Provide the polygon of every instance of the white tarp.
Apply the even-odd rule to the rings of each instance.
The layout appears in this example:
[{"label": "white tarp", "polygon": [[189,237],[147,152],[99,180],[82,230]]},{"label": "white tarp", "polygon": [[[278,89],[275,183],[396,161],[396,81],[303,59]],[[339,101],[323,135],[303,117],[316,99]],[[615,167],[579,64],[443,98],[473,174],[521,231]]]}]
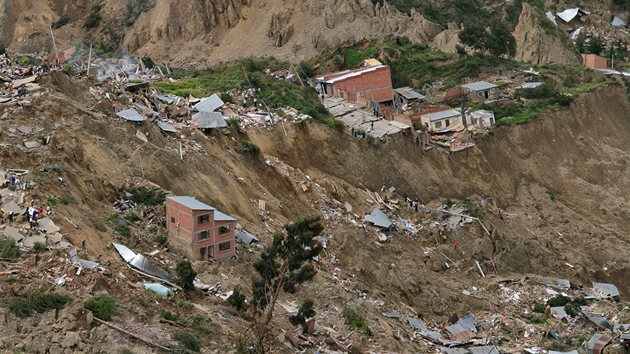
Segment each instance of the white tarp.
[{"label": "white tarp", "polygon": [[612,25],[615,26],[625,26],[626,24],[626,22],[620,18],[616,16],[615,16],[612,22]]}]

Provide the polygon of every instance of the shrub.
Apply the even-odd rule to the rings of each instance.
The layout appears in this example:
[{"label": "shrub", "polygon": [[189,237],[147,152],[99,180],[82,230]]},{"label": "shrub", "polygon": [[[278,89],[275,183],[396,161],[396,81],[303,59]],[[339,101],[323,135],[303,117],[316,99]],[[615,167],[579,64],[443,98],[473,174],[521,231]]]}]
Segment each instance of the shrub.
[{"label": "shrub", "polygon": [[349,326],[365,334],[369,334],[369,329],[363,317],[354,310],[348,307],[342,309],[342,314],[346,321]]},{"label": "shrub", "polygon": [[561,295],[557,295],[557,296],[548,300],[547,303],[550,307],[553,307],[564,306],[571,301],[568,297]]},{"label": "shrub", "polygon": [[149,0],[130,0],[127,4],[127,11],[125,14],[123,21],[126,26],[131,26],[137,19],[142,13],[150,9],[152,5]]},{"label": "shrub", "polygon": [[34,252],[39,253],[46,251],[48,248],[48,247],[45,243],[41,242],[35,242],[33,249]]},{"label": "shrub", "polygon": [[308,299],[303,302],[297,314],[289,317],[291,324],[296,325],[302,325],[303,333],[306,333],[307,329],[306,323],[306,319],[313,317],[316,313],[313,308],[314,304],[313,300]]},{"label": "shrub", "polygon": [[178,332],[172,335],[172,339],[173,339],[179,342],[176,352],[180,351],[181,352],[185,352],[188,350],[196,352],[200,352],[200,344],[195,336],[187,332]]},{"label": "shrub", "polygon": [[158,188],[146,188],[138,189],[134,187],[129,192],[133,195],[130,199],[136,203],[152,206],[160,205],[164,203],[166,198],[166,193],[162,191]]},{"label": "shrub", "polygon": [[370,145],[375,146],[373,147],[377,147],[380,145],[380,141],[373,136],[374,135],[368,134],[367,134],[366,138],[366,142]]},{"label": "shrub", "polygon": [[193,330],[198,333],[207,334],[211,333],[210,332],[210,326],[212,323],[212,321],[210,317],[200,314],[195,314],[190,317],[190,318],[193,323]]},{"label": "shrub", "polygon": [[101,6],[102,5],[94,5],[91,12],[88,16],[84,23],[84,27],[89,28],[94,28],[98,26],[99,25],[102,18],[100,14]]},{"label": "shrub", "polygon": [[57,29],[62,27],[66,25],[70,22],[70,17],[67,15],[63,15],[52,25],[53,29]]},{"label": "shrub", "polygon": [[242,140],[241,143],[241,151],[245,153],[248,153],[254,155],[259,155],[260,153],[260,148],[255,144],[247,140]]},{"label": "shrub", "polygon": [[14,277],[9,277],[4,281],[7,283],[12,284],[17,282],[18,280],[18,278]]},{"label": "shrub", "polygon": [[175,322],[179,320],[179,318],[175,315],[169,311],[165,310],[161,310],[160,314],[164,319]]},{"label": "shrub", "polygon": [[156,235],[154,239],[154,241],[160,245],[164,245],[166,243],[167,239],[165,236],[161,235]]},{"label": "shrub", "polygon": [[192,267],[192,265],[189,261],[183,260],[177,263],[176,272],[178,276],[180,284],[184,290],[188,291],[194,289],[194,279],[196,278],[197,274]]},{"label": "shrub", "polygon": [[234,126],[238,127],[240,123],[239,119],[233,118],[228,118],[230,119],[226,119],[226,124],[227,122],[228,126]]},{"label": "shrub", "polygon": [[222,101],[226,103],[230,103],[235,104],[235,102],[233,98],[230,94],[223,92],[225,93],[221,93],[219,96]]},{"label": "shrub", "polygon": [[241,293],[241,290],[239,286],[236,286],[233,290],[233,294],[227,299],[228,303],[236,308],[237,311],[242,312],[246,309],[246,305],[245,300],[246,299],[245,295]]},{"label": "shrub", "polygon": [[547,322],[547,319],[544,317],[535,317],[530,320],[530,323],[535,324],[543,324]]},{"label": "shrub", "polygon": [[43,313],[54,309],[58,310],[63,308],[68,303],[73,300],[69,296],[52,293],[44,293],[40,294],[34,294],[30,295],[26,298],[19,298],[10,303],[9,310],[21,318],[30,317],[34,312]]},{"label": "shrub", "polygon": [[485,214],[485,213],[482,208],[481,208],[477,205],[471,202],[467,201],[466,200],[463,204],[467,212],[478,218],[482,218]]},{"label": "shrub", "polygon": [[551,200],[554,201],[555,201],[555,193],[551,191],[546,191],[546,192]]},{"label": "shrub", "polygon": [[11,238],[8,238],[1,241],[0,242],[0,246],[2,258],[9,259],[16,259],[20,257],[21,256],[21,252],[15,240]]},{"label": "shrub", "polygon": [[122,225],[115,226],[114,229],[120,236],[127,237],[127,238],[131,236],[131,232],[128,226],[129,225],[124,224]]},{"label": "shrub", "polygon": [[544,304],[539,303],[535,302],[533,308],[533,312],[540,313],[545,313],[545,309],[546,311]]},{"label": "shrub", "polygon": [[73,66],[69,64],[64,64],[63,66],[62,64],[62,69],[63,73],[69,76],[73,76],[75,72]]},{"label": "shrub", "polygon": [[116,311],[118,305],[116,300],[112,297],[106,294],[101,294],[92,297],[85,302],[85,307],[92,312],[95,317],[105,321],[111,320],[113,315]]}]

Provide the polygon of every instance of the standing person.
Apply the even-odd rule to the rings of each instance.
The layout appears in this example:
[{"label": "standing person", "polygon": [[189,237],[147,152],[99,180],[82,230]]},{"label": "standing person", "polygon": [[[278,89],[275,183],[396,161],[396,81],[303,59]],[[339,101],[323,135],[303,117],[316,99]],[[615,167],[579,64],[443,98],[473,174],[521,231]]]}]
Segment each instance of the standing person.
[{"label": "standing person", "polygon": [[9,223],[12,224],[13,222],[14,217],[14,213],[13,211],[9,211]]},{"label": "standing person", "polygon": [[85,253],[86,249],[86,242],[85,238],[82,242],[82,249]]},{"label": "standing person", "polygon": [[30,216],[31,212],[30,211],[30,207],[27,207],[24,214],[26,221],[30,223]]}]

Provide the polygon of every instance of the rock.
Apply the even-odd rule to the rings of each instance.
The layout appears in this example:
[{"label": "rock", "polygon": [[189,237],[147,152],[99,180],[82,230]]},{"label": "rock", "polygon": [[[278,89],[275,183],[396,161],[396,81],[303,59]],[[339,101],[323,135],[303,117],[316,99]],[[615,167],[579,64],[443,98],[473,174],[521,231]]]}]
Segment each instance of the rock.
[{"label": "rock", "polygon": [[7,226],[4,231],[3,234],[5,237],[9,237],[13,238],[16,242],[19,242],[24,239],[24,237],[17,228],[11,226]]},{"label": "rock", "polygon": [[72,348],[76,346],[80,343],[81,339],[79,333],[75,332],[66,332],[65,336],[61,343],[61,347],[64,348]]},{"label": "rock", "polygon": [[538,10],[524,2],[518,24],[513,34],[516,40],[517,48],[514,60],[529,62],[542,65],[551,63],[562,64],[580,64],[582,61],[578,54],[569,49],[563,42],[562,36],[569,40],[565,33],[559,28],[550,23],[545,26],[541,25],[541,21],[549,21],[544,14],[540,14]]},{"label": "rock", "polygon": [[29,149],[33,149],[41,147],[41,144],[39,142],[33,141],[26,141],[23,143],[25,147]]}]

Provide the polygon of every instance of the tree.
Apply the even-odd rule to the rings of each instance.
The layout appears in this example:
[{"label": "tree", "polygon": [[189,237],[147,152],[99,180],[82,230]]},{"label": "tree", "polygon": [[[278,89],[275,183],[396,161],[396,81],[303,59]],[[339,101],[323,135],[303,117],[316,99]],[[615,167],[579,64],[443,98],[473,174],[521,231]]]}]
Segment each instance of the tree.
[{"label": "tree", "polygon": [[493,20],[490,24],[491,35],[486,37],[485,47],[493,56],[498,57],[505,55],[509,58],[513,58],[516,53],[516,41],[514,37],[507,27],[497,20]]},{"label": "tree", "polygon": [[281,291],[292,293],[296,292],[296,286],[313,278],[316,272],[313,266],[307,263],[321,252],[321,246],[316,237],[324,230],[319,216],[307,216],[285,227],[286,234],[282,233],[275,233],[272,245],[263,252],[260,259],[254,265],[259,277],[253,284],[253,297],[252,304],[255,308],[256,314],[256,335],[260,349],[264,349],[269,336],[269,324],[272,318],[274,306]]},{"label": "tree", "polygon": [[464,23],[464,29],[459,32],[458,37],[461,43],[467,46],[477,50],[484,50],[485,48],[484,43],[486,35],[486,30],[484,26],[478,22],[474,21],[468,21]]},{"label": "tree", "polygon": [[181,284],[182,288],[186,291],[192,290],[194,287],[193,283],[195,278],[196,278],[197,274],[192,267],[192,265],[189,261],[183,260],[178,262],[176,269],[176,272],[178,276],[180,284]]},{"label": "tree", "polygon": [[587,44],[586,49],[587,53],[593,54],[600,55],[602,51],[603,51],[605,47],[603,42],[601,38],[598,36],[592,36]]},{"label": "tree", "polygon": [[307,333],[306,319],[311,318],[316,314],[315,310],[313,309],[314,301],[310,299],[308,299],[303,302],[297,314],[289,317],[290,322],[294,325],[302,325],[303,333]]}]

